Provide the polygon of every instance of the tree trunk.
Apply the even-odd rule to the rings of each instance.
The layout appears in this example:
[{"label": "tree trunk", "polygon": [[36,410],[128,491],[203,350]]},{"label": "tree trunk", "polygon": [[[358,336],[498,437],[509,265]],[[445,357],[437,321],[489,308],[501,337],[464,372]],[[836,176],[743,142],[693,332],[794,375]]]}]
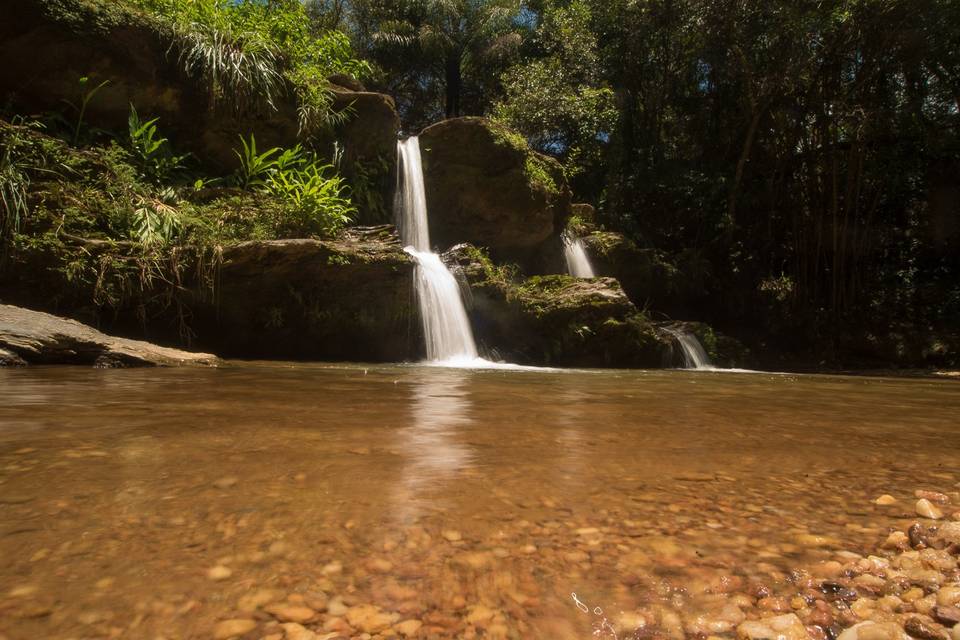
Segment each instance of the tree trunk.
[{"label": "tree trunk", "polygon": [[764,109],[762,106],[757,108],[751,120],[746,138],[737,164],[734,178],[728,198],[728,218],[731,224],[735,223],[736,217],[736,210],[738,193],[747,161],[750,155],[762,115]]},{"label": "tree trunk", "polygon": [[460,98],[462,82],[460,59],[459,55],[451,55],[447,58],[446,65],[445,76],[446,88],[446,105],[445,114],[447,118],[459,117],[461,113],[460,108]]}]

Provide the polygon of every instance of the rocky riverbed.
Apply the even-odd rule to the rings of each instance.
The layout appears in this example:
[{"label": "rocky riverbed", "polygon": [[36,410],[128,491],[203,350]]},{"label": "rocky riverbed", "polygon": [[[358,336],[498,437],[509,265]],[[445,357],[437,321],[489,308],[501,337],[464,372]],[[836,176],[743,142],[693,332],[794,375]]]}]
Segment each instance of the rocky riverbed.
[{"label": "rocky riverbed", "polygon": [[0,638],[218,638],[315,640],[319,638],[729,638],[806,640],[957,640],[956,614],[960,604],[960,473],[949,431],[958,402],[951,382],[768,378],[683,374],[464,372],[395,368],[224,368],[216,369],[127,370],[41,369],[3,372],[0,452]]}]

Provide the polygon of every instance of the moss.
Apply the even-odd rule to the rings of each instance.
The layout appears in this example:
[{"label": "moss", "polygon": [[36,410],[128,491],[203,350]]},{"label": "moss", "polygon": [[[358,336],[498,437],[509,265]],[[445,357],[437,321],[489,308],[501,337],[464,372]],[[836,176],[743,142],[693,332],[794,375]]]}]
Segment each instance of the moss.
[{"label": "moss", "polygon": [[551,174],[549,160],[545,157],[530,151],[525,161],[525,172],[528,179],[532,184],[540,186],[548,193],[552,195],[558,194],[560,190],[557,182]]},{"label": "moss", "polygon": [[507,147],[523,153],[530,153],[530,149],[526,139],[520,134],[509,129],[501,124],[489,120],[488,128],[493,136],[495,143],[499,146]]},{"label": "moss", "polygon": [[44,16],[53,21],[66,25],[77,34],[88,36],[108,36],[113,29],[133,24],[148,27],[160,33],[169,33],[162,23],[133,8],[126,3],[116,0],[40,0],[40,6]]}]

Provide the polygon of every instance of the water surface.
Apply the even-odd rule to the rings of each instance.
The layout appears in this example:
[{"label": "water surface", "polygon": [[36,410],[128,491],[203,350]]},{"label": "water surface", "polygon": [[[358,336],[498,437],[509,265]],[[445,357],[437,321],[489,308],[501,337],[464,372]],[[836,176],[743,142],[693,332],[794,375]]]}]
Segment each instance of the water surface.
[{"label": "water surface", "polygon": [[251,639],[279,631],[272,617],[241,599],[263,589],[318,612],[308,628],[359,638],[343,610],[371,604],[391,621],[418,620],[421,637],[559,638],[632,637],[643,618],[650,636],[664,635],[735,598],[746,608],[757,584],[773,593],[787,589],[789,572],[844,550],[867,552],[910,515],[908,506],[880,511],[870,501],[886,492],[906,500],[918,487],[955,491],[958,483],[960,386],[952,381],[694,372],[462,370],[430,367],[233,364],[220,369],[100,370],[73,368],[0,369],[0,638],[209,638],[217,621],[248,616],[258,622]]}]

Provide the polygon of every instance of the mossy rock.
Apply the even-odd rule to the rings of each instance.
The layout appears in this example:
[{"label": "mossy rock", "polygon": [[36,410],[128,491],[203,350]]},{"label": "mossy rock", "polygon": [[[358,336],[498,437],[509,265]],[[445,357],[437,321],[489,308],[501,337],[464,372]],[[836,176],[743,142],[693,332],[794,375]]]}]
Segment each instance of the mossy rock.
[{"label": "mossy rock", "polygon": [[610,278],[580,279],[564,275],[522,277],[518,268],[496,265],[484,250],[462,243],[446,253],[443,258],[469,284],[470,294],[467,307],[476,336],[491,354],[513,362],[542,365],[598,367],[658,367],[661,362],[662,341],[649,321],[628,299],[616,281]]},{"label": "mossy rock", "polygon": [[486,247],[497,259],[525,261],[546,241],[562,231],[570,214],[570,193],[561,166],[555,160],[531,150],[522,137],[498,124],[482,118],[469,117],[447,120],[426,128],[420,137],[432,242],[443,249],[464,241]]}]

